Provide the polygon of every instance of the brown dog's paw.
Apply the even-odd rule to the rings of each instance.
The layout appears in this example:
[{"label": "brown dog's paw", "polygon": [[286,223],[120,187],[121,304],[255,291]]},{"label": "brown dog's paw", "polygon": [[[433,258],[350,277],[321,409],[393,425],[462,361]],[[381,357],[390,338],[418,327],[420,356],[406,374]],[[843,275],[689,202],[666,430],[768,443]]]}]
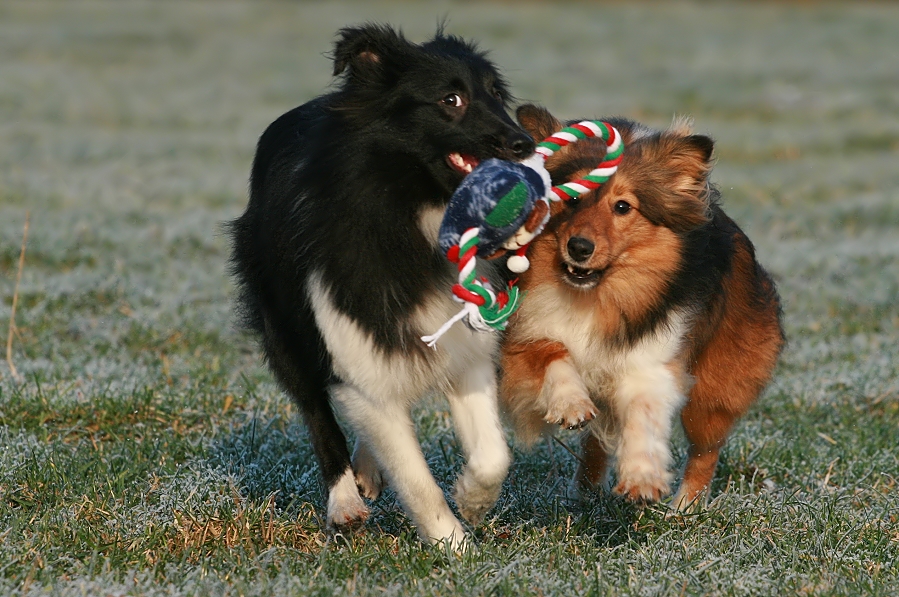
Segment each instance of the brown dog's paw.
[{"label": "brown dog's paw", "polygon": [[597,417],[597,411],[595,405],[586,397],[577,396],[560,399],[555,397],[549,409],[544,418],[547,423],[557,425],[569,429],[578,429],[583,427]]},{"label": "brown dog's paw", "polygon": [[577,369],[568,358],[558,358],[550,363],[547,367],[540,399],[541,403],[546,405],[545,421],[550,424],[555,424],[571,429],[576,429],[582,427],[597,417],[596,407],[590,399],[589,393]]},{"label": "brown dog's paw", "polygon": [[631,479],[626,479],[618,483],[613,490],[614,493],[623,497],[629,501],[637,503],[653,503],[658,502],[670,492],[670,485],[663,477],[659,476],[653,478]]}]

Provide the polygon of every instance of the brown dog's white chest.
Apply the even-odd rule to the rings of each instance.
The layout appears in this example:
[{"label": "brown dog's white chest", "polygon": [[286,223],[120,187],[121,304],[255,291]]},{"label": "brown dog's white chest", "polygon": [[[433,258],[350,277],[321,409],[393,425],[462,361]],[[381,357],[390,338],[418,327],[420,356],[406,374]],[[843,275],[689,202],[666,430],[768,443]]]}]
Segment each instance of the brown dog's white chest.
[{"label": "brown dog's white chest", "polygon": [[656,327],[654,331],[639,339],[632,346],[620,346],[605,335],[594,312],[570,301],[567,289],[552,285],[542,285],[529,291],[523,303],[512,333],[516,342],[543,339],[559,342],[566,347],[572,363],[595,400],[599,398],[611,399],[615,387],[631,379],[656,375],[668,377],[677,369],[689,324],[689,317],[683,312],[675,311],[669,314],[667,321]]}]

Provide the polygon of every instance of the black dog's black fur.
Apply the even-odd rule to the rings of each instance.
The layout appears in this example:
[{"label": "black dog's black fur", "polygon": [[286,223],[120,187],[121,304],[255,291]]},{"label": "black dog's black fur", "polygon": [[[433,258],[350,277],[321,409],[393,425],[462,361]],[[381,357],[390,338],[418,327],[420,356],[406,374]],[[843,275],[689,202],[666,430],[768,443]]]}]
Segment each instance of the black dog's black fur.
[{"label": "black dog's black fur", "polygon": [[[416,218],[424,205],[445,206],[464,174],[448,166],[447,154],[457,152],[477,157],[523,158],[533,152],[534,142],[506,115],[507,87],[491,62],[471,44],[439,31],[432,41],[416,46],[388,27],[368,25],[340,30],[333,55],[335,75],[343,75],[336,89],[288,112],[271,124],[260,138],[252,171],[249,203],[245,213],[230,225],[233,243],[232,268],[240,289],[240,306],[245,322],[261,336],[265,356],[278,381],[300,406],[327,488],[351,465],[346,441],[329,404],[327,386],[336,379],[307,295],[307,276],[315,270],[330,288],[335,307],[362,328],[386,354],[419,349],[424,346],[408,319],[431,292],[448,292],[451,283],[445,258],[419,228]],[[451,105],[455,93],[468,104],[462,109]]]}]

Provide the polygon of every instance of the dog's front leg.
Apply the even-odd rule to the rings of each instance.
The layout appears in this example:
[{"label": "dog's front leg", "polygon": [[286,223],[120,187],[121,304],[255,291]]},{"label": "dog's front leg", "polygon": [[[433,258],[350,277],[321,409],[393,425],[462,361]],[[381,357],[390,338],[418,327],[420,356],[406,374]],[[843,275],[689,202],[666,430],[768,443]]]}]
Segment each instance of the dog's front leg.
[{"label": "dog's front leg", "polygon": [[513,418],[518,439],[526,444],[531,444],[544,432],[550,431],[547,425],[558,425],[569,428],[581,427],[596,417],[597,412],[585,385],[573,364],[568,350],[562,343],[548,339],[528,342],[506,341],[503,350],[501,365],[502,372],[501,399],[505,411]]},{"label": "dog's front leg", "polygon": [[546,409],[545,421],[550,424],[554,424],[570,429],[581,428],[597,416],[597,409],[590,399],[588,391],[580,375],[571,360],[570,355],[551,362],[547,367],[540,398]]},{"label": "dog's front leg", "polygon": [[351,385],[342,385],[333,389],[332,395],[342,414],[347,419],[384,473],[406,511],[413,520],[421,537],[431,543],[449,542],[454,549],[461,549],[466,539],[464,528],[452,512],[443,494],[430,472],[416,436],[408,405],[400,401],[369,396]]},{"label": "dog's front leg", "polygon": [[670,470],[672,459],[669,442],[676,410],[682,405],[684,398],[672,372],[662,364],[657,367],[635,369],[625,374],[619,383],[614,396],[615,409],[621,424],[621,435],[616,451],[618,482],[613,491],[633,501],[657,501],[669,493],[672,474]]},{"label": "dog's front leg", "polygon": [[498,410],[496,382],[493,363],[488,362],[474,366],[468,370],[448,395],[457,436],[461,444],[467,464],[455,483],[455,499],[461,515],[472,524],[478,524],[497,500],[511,461],[511,454],[503,433]]}]

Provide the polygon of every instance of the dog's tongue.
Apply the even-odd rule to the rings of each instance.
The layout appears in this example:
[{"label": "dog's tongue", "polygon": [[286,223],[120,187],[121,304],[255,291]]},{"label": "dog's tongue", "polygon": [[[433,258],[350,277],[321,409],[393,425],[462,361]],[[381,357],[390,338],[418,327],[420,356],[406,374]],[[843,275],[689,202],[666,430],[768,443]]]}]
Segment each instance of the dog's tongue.
[{"label": "dog's tongue", "polygon": [[450,154],[449,154],[447,159],[450,165],[457,170],[465,174],[469,173],[479,164],[479,160],[475,157],[470,155],[455,152]]}]

